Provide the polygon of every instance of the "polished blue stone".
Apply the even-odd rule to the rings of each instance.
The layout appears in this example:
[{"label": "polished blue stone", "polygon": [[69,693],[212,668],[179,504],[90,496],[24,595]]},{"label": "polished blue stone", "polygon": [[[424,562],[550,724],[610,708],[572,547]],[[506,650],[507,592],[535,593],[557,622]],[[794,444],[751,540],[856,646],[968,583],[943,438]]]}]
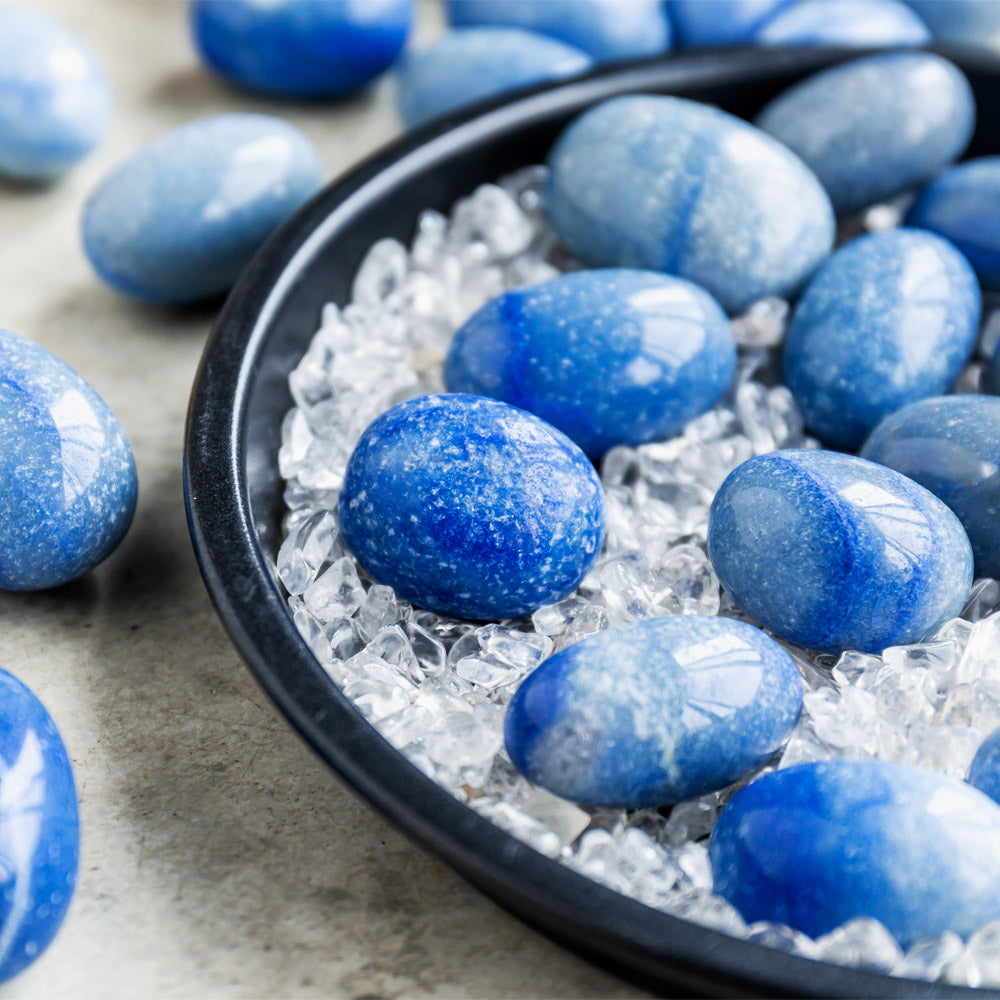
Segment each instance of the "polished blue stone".
[{"label": "polished blue stone", "polygon": [[827,190],[837,213],[852,211],[928,179],[960,155],[971,138],[975,122],[975,107],[971,88],[962,73],[949,62],[934,54],[896,52],[865,57],[827,69],[786,90],[767,105],[756,118],[757,125],[796,152],[815,172]]},{"label": "polished blue stone", "polygon": [[112,102],[108,81],[93,54],[72,32],[44,13],[24,7],[0,5],[0,173],[25,181],[43,180],[57,176],[90,152],[104,135],[111,121]]},{"label": "polished blue stone", "polygon": [[114,289],[135,299],[167,304],[191,302],[226,292],[268,236],[321,187],[323,174],[317,151],[301,131],[281,119],[257,114],[228,114],[189,122],[166,133],[137,150],[104,177],[85,205],[82,222],[83,247],[99,276]]},{"label": "polished blue stone", "polygon": [[935,39],[959,44],[1000,49],[1000,5],[992,0],[907,0],[909,6],[915,10],[927,25]]},{"label": "polished blue stone", "polygon": [[483,306],[456,334],[445,361],[444,376],[448,390],[492,397],[526,409],[559,428],[595,460],[616,444],[636,444],[677,434],[689,420],[710,408],[727,389],[735,372],[736,347],[727,318],[713,298],[690,282],[648,271],[611,269],[571,272],[534,286],[509,291]]},{"label": "polished blue stone", "polygon": [[514,618],[560,599],[575,588],[595,560],[603,542],[605,503],[602,486],[590,462],[568,438],[535,416],[502,402],[465,394],[441,394],[410,399],[391,408],[365,431],[348,464],[339,503],[343,534],[359,562],[376,581],[392,586],[399,596],[419,606],[445,614],[477,620]]},{"label": "polished blue stone", "polygon": [[834,452],[804,449],[775,452],[745,461],[726,478],[711,505],[707,548],[718,578],[731,597],[754,621],[783,638],[812,649],[839,651],[847,648],[876,653],[891,645],[919,642],[961,611],[973,579],[973,557],[968,539],[957,517],[930,492],[895,471],[857,457]]},{"label": "polished blue stone", "polygon": [[899,229],[861,237],[842,247],[815,276],[794,311],[785,344],[784,378],[802,411],[808,428],[831,446],[855,450],[880,420],[912,401],[944,393],[955,380],[975,346],[981,307],[979,287],[971,267],[952,245],[929,233],[911,229]]},{"label": "polished blue stone", "polygon": [[1000,394],[1000,346],[999,344],[990,366],[989,374],[992,390],[995,394]]},{"label": "polished blue stone", "polygon": [[756,35],[761,26],[772,16],[795,0],[696,0],[666,0],[672,21],[678,46],[684,48],[717,47],[749,43]]},{"label": "polished blue stone", "polygon": [[919,17],[905,4],[896,0],[801,0],[783,7],[763,22],[751,39],[760,45],[824,45],[848,47],[865,47],[920,46],[932,41],[929,30]]},{"label": "polished blue stone", "polygon": [[792,294],[831,251],[835,224],[828,198],[813,174],[795,155],[761,131],[718,109],[676,97],[639,95],[614,98],[583,113],[561,135],[550,153],[547,207],[556,232],[571,252],[594,265],[650,268],[674,274],[701,285],[729,311],[740,310],[763,296]]},{"label": "polished blue stone", "polygon": [[861,453],[866,458],[894,469],[928,489],[946,503],[963,524],[972,545],[976,576],[1000,577],[1000,397],[981,395],[955,395],[927,399],[910,404],[883,420],[868,439]]},{"label": "polished blue stone", "polygon": [[505,742],[510,759],[529,780],[563,797],[590,805],[623,808],[655,807],[688,799],[726,786],[760,767],[785,743],[799,716],[802,702],[802,684],[792,659],[774,641],[747,623],[713,616],[679,615],[639,621],[591,635],[546,660],[521,684],[509,706],[505,722]]},{"label": "polished blue stone", "polygon": [[194,0],[190,6],[192,32],[200,53],[209,67],[239,86],[262,93],[301,98],[326,98],[344,96],[363,88],[391,66],[403,50],[413,21],[414,0],[283,0],[277,3],[254,0]]},{"label": "polished blue stone", "polygon": [[592,66],[591,57],[578,49],[554,38],[517,28],[497,27],[455,28],[424,48],[410,54],[402,61],[397,80],[397,104],[404,123],[411,128],[475,102],[512,90],[583,73]]},{"label": "polished blue stone", "polygon": [[709,844],[715,891],[731,902],[749,923],[762,920],[786,924],[811,936],[819,936],[856,917],[872,917],[882,922],[904,948],[950,931],[964,937],[1000,916],[1000,809],[991,800],[963,782],[904,764],[867,760],[834,760],[801,764],[764,775],[736,794],[722,813]]},{"label": "polished blue stone", "polygon": [[76,372],[46,349],[0,329],[0,590],[32,590],[57,586],[81,576],[107,557],[125,536],[133,516],[137,494],[136,471],[130,447],[116,418],[96,393]]},{"label": "polished blue stone", "polygon": [[976,753],[970,766],[967,781],[994,801],[1000,803],[1000,729],[996,729],[985,738]]}]

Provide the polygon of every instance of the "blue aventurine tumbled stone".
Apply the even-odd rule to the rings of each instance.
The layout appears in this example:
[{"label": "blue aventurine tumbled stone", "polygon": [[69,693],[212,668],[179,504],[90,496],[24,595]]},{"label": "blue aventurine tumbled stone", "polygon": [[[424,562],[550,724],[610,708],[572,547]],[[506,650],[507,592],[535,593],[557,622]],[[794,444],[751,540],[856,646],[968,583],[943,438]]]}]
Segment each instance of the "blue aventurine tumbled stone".
[{"label": "blue aventurine tumbled stone", "polygon": [[393,586],[399,596],[421,607],[463,618],[480,620],[513,618],[560,599],[576,586],[595,560],[603,542],[605,503],[600,481],[585,455],[562,433],[531,414],[498,401],[465,394],[441,394],[410,399],[391,408],[365,431],[348,464],[338,507],[344,535],[359,562],[376,581]]},{"label": "blue aventurine tumbled stone", "polygon": [[160,303],[187,303],[226,292],[266,238],[321,187],[323,169],[314,147],[301,131],[281,119],[257,114],[227,114],[191,122],[167,132],[130,155],[102,180],[85,206],[82,222],[83,247],[98,275],[114,289],[133,298]]},{"label": "blue aventurine tumbled stone", "polygon": [[648,271],[611,269],[568,273],[535,286],[510,291],[486,304],[456,333],[445,362],[444,374],[447,390],[490,396],[529,410],[560,429],[595,460],[616,444],[636,444],[677,434],[688,420],[710,408],[727,389],[735,371],[736,348],[727,318],[713,298],[690,282]]},{"label": "blue aventurine tumbled stone", "polygon": [[759,26],[752,36],[754,43],[765,45],[822,45],[854,47],[922,46],[931,40],[930,32],[918,16],[905,4],[896,0],[800,0],[784,6]]},{"label": "blue aventurine tumbled stone", "polygon": [[638,621],[587,637],[546,660],[521,684],[506,713],[505,742],[511,760],[530,780],[563,797],[588,804],[621,808],[654,807],[687,799],[726,786],[762,765],[787,739],[798,718],[802,700],[802,685],[793,661],[773,640],[746,623],[712,616],[680,615]]},{"label": "blue aventurine tumbled stone", "polygon": [[815,171],[839,213],[851,211],[926,180],[961,154],[971,138],[975,121],[975,107],[971,89],[961,71],[935,54],[898,52],[864,57],[821,72],[786,90],[765,107],[756,118],[757,125],[793,150]]},{"label": "blue aventurine tumbled stone", "polygon": [[596,265],[650,268],[681,276],[706,288],[726,310],[736,311],[767,295],[789,295],[804,282],[831,250],[834,232],[833,214],[827,196],[813,174],[794,154],[755,127],[714,108],[676,97],[639,95],[614,98],[583,113],[562,134],[551,151],[547,206],[554,228],[571,252]]},{"label": "blue aventurine tumbled stone", "polygon": [[949,931],[965,937],[983,925],[1000,918],[1000,808],[973,787],[938,774],[902,764],[867,760],[831,760],[803,764],[766,774],[736,794],[721,815],[711,839],[710,850],[715,892],[729,900],[748,922],[764,920],[786,924],[815,938],[856,917],[872,917],[882,922],[904,947]]},{"label": "blue aventurine tumbled stone", "polygon": [[907,0],[908,5],[916,11],[927,25],[935,39],[950,42],[979,47],[985,46],[995,50],[1000,49],[1000,5],[992,0]]},{"label": "blue aventurine tumbled stone", "polygon": [[973,579],[972,552],[964,530],[955,515],[929,491],[896,472],[866,460],[834,452],[804,449],[779,451],[747,460],[726,478],[711,505],[708,532],[709,555],[722,586],[751,618],[781,637],[811,649],[879,651],[891,645],[917,642],[961,611]]},{"label": "blue aventurine tumbled stone", "polygon": [[785,343],[784,378],[803,413],[807,427],[827,443],[840,448],[856,449],[879,421],[911,401],[944,393],[957,377],[975,346],[982,300],[974,273],[962,255],[949,243],[929,233],[911,229],[898,229],[861,237],[842,247],[816,274],[795,309]]},{"label": "blue aventurine tumbled stone", "polygon": [[1000,803],[1000,729],[996,729],[985,738],[976,753],[970,766],[967,781],[973,786],[996,802]]},{"label": "blue aventurine tumbled stone", "polygon": [[113,551],[128,530],[136,505],[137,479],[132,453],[120,425],[103,401],[77,373],[46,349],[0,329],[0,588],[10,590],[42,589],[66,583],[89,571]]},{"label": "blue aventurine tumbled stone", "polygon": [[790,4],[793,0],[681,0],[666,0],[671,16],[678,45],[685,48],[722,46],[747,43],[754,38],[760,26],[777,11]]}]

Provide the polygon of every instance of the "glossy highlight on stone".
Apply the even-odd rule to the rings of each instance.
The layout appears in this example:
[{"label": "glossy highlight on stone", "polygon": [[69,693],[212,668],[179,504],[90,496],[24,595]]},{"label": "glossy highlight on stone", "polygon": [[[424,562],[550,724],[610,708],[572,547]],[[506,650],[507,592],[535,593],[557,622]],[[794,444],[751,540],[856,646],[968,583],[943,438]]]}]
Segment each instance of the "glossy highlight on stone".
[{"label": "glossy highlight on stone", "polygon": [[729,900],[748,922],[764,920],[786,924],[815,938],[856,917],[872,917],[882,922],[904,948],[949,930],[963,937],[1000,917],[1000,807],[968,784],[908,765],[872,760],[832,760],[802,764],[767,774],[737,793],[723,812],[709,842],[715,892]]},{"label": "glossy highlight on stone", "polygon": [[718,109],[677,97],[637,95],[614,98],[584,112],[560,135],[549,156],[550,178],[546,201],[552,226],[572,253],[594,265],[649,268],[680,276],[701,285],[728,311],[738,311],[766,295],[787,296],[799,288],[831,251],[835,226],[828,198],[813,174],[794,154],[756,128]]},{"label": "glossy highlight on stone", "polygon": [[710,408],[727,389],[735,372],[736,347],[726,315],[708,294],[689,282],[648,271],[609,269],[568,273],[537,285],[509,291],[483,306],[455,335],[444,365],[446,389],[492,397],[526,409],[563,431],[595,460],[616,444],[637,444],[674,435],[691,419]]},{"label": "glossy highlight on stone", "polygon": [[755,124],[797,153],[813,170],[827,190],[837,213],[850,212],[924,181],[957,158],[969,143],[975,125],[975,104],[969,83],[958,69],[942,57],[926,52],[896,52],[863,57],[817,73],[780,94],[758,114]]},{"label": "glossy highlight on stone", "polygon": [[975,274],[963,256],[949,243],[929,233],[912,229],[897,229],[861,237],[843,246],[815,275],[795,309],[785,343],[784,379],[801,408],[807,427],[830,446],[855,450],[880,420],[912,401],[945,393],[953,383],[975,346],[982,302]]},{"label": "glossy highlight on stone", "polygon": [[137,494],[137,476],[131,449],[117,420],[97,394],[74,370],[44,348],[0,329],[0,577],[0,590],[33,590],[58,586],[81,576],[106,558],[125,536],[134,512]]},{"label": "glossy highlight on stone", "polygon": [[226,114],[182,124],[135,151],[104,177],[87,202],[82,219],[82,241],[89,260],[100,277],[116,291],[136,299],[165,304],[188,303],[227,292],[264,241],[322,186],[323,168],[314,147],[301,131],[281,119],[257,114]]},{"label": "glossy highlight on stone", "polygon": [[986,795],[995,802],[1000,803],[1000,729],[996,729],[985,738],[976,753],[970,766],[967,779],[968,783]]},{"label": "glossy highlight on stone", "polygon": [[399,596],[421,607],[462,618],[484,620],[513,618],[558,600],[574,589],[598,556],[604,537],[605,502],[602,486],[590,462],[568,438],[533,415],[501,402],[465,394],[440,394],[410,399],[391,408],[365,431],[348,464],[339,503],[342,531],[357,560],[376,581],[392,586]]},{"label": "glossy highlight on stone", "polygon": [[710,47],[745,44],[754,39],[761,26],[778,11],[791,4],[793,0],[680,0],[666,0],[679,46],[686,48]]},{"label": "glossy highlight on stone", "polygon": [[974,576],[971,547],[959,520],[935,495],[895,471],[857,457],[827,451],[790,449],[752,458],[735,469],[722,484],[711,506],[708,531],[708,551],[718,578],[735,602],[756,622],[782,638],[816,650],[878,652],[891,645],[919,642],[961,611]]},{"label": "glossy highlight on stone", "polygon": [[781,8],[766,20],[753,35],[753,40],[760,45],[824,45],[848,47],[888,47],[921,46],[931,41],[930,31],[913,10],[898,0],[799,0]]}]

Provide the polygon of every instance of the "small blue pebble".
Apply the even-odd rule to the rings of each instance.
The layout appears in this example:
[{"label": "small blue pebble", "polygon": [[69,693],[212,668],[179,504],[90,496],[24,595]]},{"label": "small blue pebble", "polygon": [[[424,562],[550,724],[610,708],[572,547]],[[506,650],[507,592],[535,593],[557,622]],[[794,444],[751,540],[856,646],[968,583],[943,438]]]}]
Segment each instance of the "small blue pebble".
[{"label": "small blue pebble", "polygon": [[813,174],[795,155],[761,131],[718,109],[676,97],[639,95],[614,98],[583,113],[561,134],[550,154],[547,205],[552,225],[569,250],[594,265],[647,268],[681,276],[707,289],[727,311],[738,311],[764,296],[788,296],[802,284],[831,251],[835,224],[829,200]]},{"label": "small blue pebble", "polygon": [[254,0],[194,0],[190,7],[191,27],[197,47],[208,66],[237,85],[262,93],[299,98],[330,98],[348,95],[368,85],[395,62],[407,41],[413,18],[413,0],[286,0],[277,3]]},{"label": "small blue pebble", "polygon": [[82,222],[83,247],[99,276],[114,289],[135,299],[166,304],[188,303],[227,292],[266,238],[322,186],[322,166],[315,148],[300,130],[280,119],[258,114],[228,114],[191,122],[167,132],[130,155],[103,179],[85,205]]},{"label": "small blue pebble", "polygon": [[709,851],[716,891],[734,905],[748,922],[767,921],[782,923],[815,938],[856,917],[879,919],[904,948],[950,931],[964,937],[1000,917],[1000,807],[966,783],[904,764],[867,760],[831,760],[803,764],[766,774],[737,793],[724,810],[713,833]]},{"label": "small blue pebble", "polygon": [[46,349],[0,329],[0,575],[0,590],[38,590],[64,584],[91,570],[117,547],[130,526],[137,499],[137,476],[130,447],[117,420],[94,390],[72,369]]},{"label": "small blue pebble", "polygon": [[591,805],[624,808],[658,807],[720,789],[760,767],[785,743],[800,714],[803,688],[793,660],[773,640],[746,623],[712,616],[678,615],[639,621],[590,636],[544,661],[520,686],[508,708],[505,723],[506,748],[513,763],[531,781],[565,798]]},{"label": "small blue pebble", "polygon": [[35,181],[55,178],[91,151],[103,137],[110,123],[112,108],[110,88],[100,65],[84,43],[58,22],[38,10],[6,5],[0,8],[0,172],[18,180]]},{"label": "small blue pebble", "polygon": [[348,464],[338,507],[344,536],[361,565],[378,582],[392,586],[401,597],[421,607],[452,616],[476,620],[515,618],[558,600],[573,590],[594,562],[603,544],[605,509],[603,489],[591,463],[566,436],[537,417],[502,402],[462,393],[413,398],[391,408],[365,431]]},{"label": "small blue pebble", "polygon": [[447,390],[488,396],[528,410],[560,429],[595,460],[617,444],[637,444],[677,434],[689,420],[710,408],[727,389],[736,370],[736,345],[726,316],[710,295],[687,281],[647,271],[612,269],[571,272],[532,287],[510,291],[484,305],[456,334],[446,358],[444,376]]},{"label": "small blue pebble", "polygon": [[408,55],[400,66],[397,82],[397,104],[404,123],[411,128],[475,102],[516,89],[576,75],[586,71],[593,65],[590,56],[578,49],[556,39],[518,28],[480,27],[455,29],[442,36],[429,46]]},{"label": "small blue pebble", "polygon": [[793,0],[688,0],[666,0],[673,23],[677,44],[683,48],[719,47],[749,43],[754,38],[763,24],[778,11],[790,4]]},{"label": "small blue pebble", "polygon": [[907,0],[909,6],[914,9],[927,25],[936,40],[1000,50],[1000,5],[992,0]]},{"label": "small blue pebble", "polygon": [[996,729],[987,736],[978,749],[970,766],[967,782],[996,802],[1000,803],[1000,729]]},{"label": "small blue pebble", "polygon": [[785,344],[784,377],[802,411],[807,426],[826,443],[842,449],[857,449],[880,420],[912,401],[944,393],[956,379],[975,346],[981,309],[980,289],[970,266],[951,244],[929,233],[910,229],[898,229],[861,237],[842,247],[814,277],[794,312]]},{"label": "small blue pebble", "polygon": [[862,452],[863,457],[894,469],[928,489],[948,505],[963,524],[972,545],[976,576],[1000,577],[1000,397],[981,395],[956,395],[928,399],[912,403],[883,420],[868,439]]},{"label": "small blue pebble", "polygon": [[825,187],[838,214],[850,212],[926,180],[959,156],[969,143],[975,124],[975,103],[968,81],[955,66],[935,54],[897,52],[864,57],[820,72],[783,92],[765,107],[756,118],[757,125],[793,150],[811,167]]},{"label": "small blue pebble", "polygon": [[792,45],[825,45],[847,47],[890,47],[921,46],[931,42],[931,35],[926,25],[907,5],[897,0],[801,0],[777,11],[760,26],[752,39],[755,43],[769,46]]},{"label": "small blue pebble", "polygon": [[821,450],[786,450],[752,458],[733,471],[719,489],[709,512],[708,551],[719,580],[735,601],[754,621],[785,639],[814,650],[879,652],[891,645],[919,642],[961,611],[973,580],[973,557],[968,539],[957,517],[933,494],[895,471],[857,457]]}]

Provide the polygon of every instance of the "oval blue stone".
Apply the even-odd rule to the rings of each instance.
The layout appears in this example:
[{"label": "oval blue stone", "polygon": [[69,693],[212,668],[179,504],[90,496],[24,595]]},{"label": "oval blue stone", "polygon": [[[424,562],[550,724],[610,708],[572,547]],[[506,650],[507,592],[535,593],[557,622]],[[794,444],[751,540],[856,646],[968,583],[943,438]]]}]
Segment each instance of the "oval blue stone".
[{"label": "oval blue stone", "polygon": [[448,391],[473,393],[499,399],[535,413],[568,435],[594,460],[616,444],[636,444],[676,434],[692,418],[710,408],[726,390],[735,372],[736,348],[726,315],[708,294],[687,281],[647,271],[612,269],[572,272],[531,287],[510,291],[484,305],[454,336],[443,370]]},{"label": "oval blue stone", "polygon": [[748,922],[763,920],[784,923],[811,936],[817,937],[856,917],[872,917],[882,922],[904,947],[949,931],[965,936],[1000,917],[1000,809],[991,800],[963,782],[903,764],[878,761],[834,760],[803,764],[764,775],[736,794],[722,813],[709,844],[715,891],[730,901]]},{"label": "oval blue stone", "polygon": [[708,552],[722,585],[751,619],[783,638],[812,649],[878,652],[890,645],[918,642],[961,611],[973,579],[972,549],[957,517],[930,492],[895,471],[850,455],[816,450],[786,450],[752,458],[731,473],[720,488],[709,511]]},{"label": "oval blue stone", "polygon": [[766,20],[752,36],[757,44],[773,46],[786,45],[825,45],[847,47],[888,47],[921,46],[931,41],[930,31],[918,16],[905,4],[896,0],[801,0],[783,7]]},{"label": "oval blue stone", "polygon": [[361,565],[376,581],[392,586],[401,597],[421,607],[462,618],[481,620],[515,618],[563,597],[575,588],[597,557],[603,542],[605,502],[601,484],[589,460],[566,436],[537,417],[502,402],[462,393],[412,398],[389,409],[364,432],[348,464],[338,507],[344,536]]},{"label": "oval blue stone", "polygon": [[82,221],[82,239],[87,256],[100,277],[115,290],[136,299],[168,304],[187,303],[227,292],[265,239],[319,189],[322,183],[322,167],[316,150],[301,131],[281,119],[257,114],[228,114],[191,122],[169,131],[131,154],[102,180],[85,205]]},{"label": "oval blue stone", "polygon": [[125,536],[133,516],[137,495],[137,478],[132,452],[120,425],[101,398],[75,371],[46,349],[0,329],[0,589],[31,590],[56,586],[77,578],[106,558]]},{"label": "oval blue stone", "polygon": [[907,0],[909,6],[915,10],[927,25],[935,39],[972,46],[1000,49],[1000,5],[990,0]]},{"label": "oval blue stone", "polygon": [[842,247],[814,277],[794,311],[785,344],[784,379],[802,411],[807,426],[826,443],[842,449],[857,449],[880,420],[912,401],[944,393],[956,379],[975,346],[982,302],[975,275],[963,256],[950,244],[927,232],[899,229],[861,237]]},{"label": "oval blue stone", "polygon": [[703,0],[666,0],[671,16],[678,45],[684,48],[717,47],[747,43],[754,38],[760,27],[777,11],[790,4],[793,0]]},{"label": "oval blue stone", "polygon": [[549,155],[548,211],[555,230],[571,252],[596,265],[648,268],[681,276],[704,287],[729,311],[740,310],[763,296],[792,294],[831,251],[834,232],[833,214],[825,192],[809,169],[793,154],[759,130],[715,108],[675,97],[638,95],[612,99],[583,113],[562,133]]},{"label": "oval blue stone", "polygon": [[996,729],[985,738],[975,754],[968,773],[967,782],[996,802],[1000,803],[1000,729]]},{"label": "oval blue stone", "polygon": [[544,661],[520,686],[508,708],[505,723],[506,747],[512,761],[530,780],[563,797],[587,804],[620,808],[654,807],[687,799],[726,786],[762,765],[787,739],[801,712],[802,686],[792,659],[773,640],[746,623],[718,617],[678,615],[639,621],[588,637]]},{"label": "oval blue stone", "polygon": [[949,62],[934,54],[897,52],[864,57],[821,72],[788,89],[766,106],[756,118],[756,124],[798,154],[814,171],[827,190],[837,213],[849,212],[928,179],[960,155],[971,138],[975,122],[975,106],[971,88],[962,73]]}]

